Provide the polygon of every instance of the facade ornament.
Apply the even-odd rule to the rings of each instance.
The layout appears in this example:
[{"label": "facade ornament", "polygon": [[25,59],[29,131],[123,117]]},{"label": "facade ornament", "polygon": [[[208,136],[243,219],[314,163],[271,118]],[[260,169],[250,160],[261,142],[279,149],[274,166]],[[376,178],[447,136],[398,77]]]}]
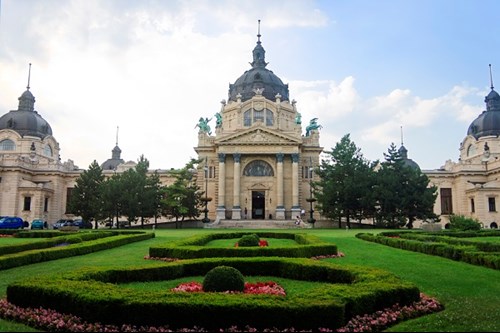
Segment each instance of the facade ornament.
[{"label": "facade ornament", "polygon": [[487,142],[485,142],[484,149],[484,156],[485,158],[489,158],[490,156],[490,149]]},{"label": "facade ornament", "polygon": [[220,163],[225,163],[225,153],[219,153],[218,155],[218,159]]},{"label": "facade ornament", "polygon": [[281,94],[277,93],[275,96],[276,100],[276,103],[280,103],[281,101],[281,96],[282,98]]},{"label": "facade ornament", "polygon": [[277,152],[276,157],[278,163],[283,163],[284,155],[283,153],[278,153]]},{"label": "facade ornament", "polygon": [[241,154],[239,153],[235,153],[234,155],[233,153],[233,158],[235,163],[240,163],[241,161]]},{"label": "facade ornament", "polygon": [[299,154],[297,153],[293,153],[295,154],[291,154],[292,162],[294,163],[298,163],[299,161]]},{"label": "facade ornament", "polygon": [[253,89],[253,92],[258,96],[262,95],[262,94],[265,89],[263,88],[257,88]]}]

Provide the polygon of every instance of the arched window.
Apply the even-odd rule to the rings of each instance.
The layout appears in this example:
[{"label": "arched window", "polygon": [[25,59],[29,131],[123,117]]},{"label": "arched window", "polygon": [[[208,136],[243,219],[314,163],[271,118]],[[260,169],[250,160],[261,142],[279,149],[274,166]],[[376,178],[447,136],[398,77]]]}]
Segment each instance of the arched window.
[{"label": "arched window", "polygon": [[252,120],[251,110],[248,110],[244,112],[244,126],[249,127],[247,126],[251,126]]},{"label": "arched window", "polygon": [[259,121],[263,123],[267,126],[273,126],[274,124],[274,114],[271,110],[267,109],[259,110],[252,109],[244,112],[243,117],[243,124],[246,128],[252,125],[252,123]]},{"label": "arched window", "polygon": [[44,148],[44,155],[50,157],[54,156],[53,155],[53,152],[51,146],[47,144]]},{"label": "arched window", "polygon": [[8,139],[7,139],[0,141],[0,150],[5,151],[11,151],[15,150],[15,144],[12,140]]},{"label": "arched window", "polygon": [[272,111],[268,109],[266,109],[266,126],[273,126],[274,124],[274,116]]},{"label": "arched window", "polygon": [[274,176],[274,173],[272,168],[270,164],[264,161],[260,160],[254,160],[247,165],[244,170],[243,173],[244,176],[254,176],[258,177],[265,176],[270,177]]},{"label": "arched window", "polygon": [[474,155],[476,150],[475,151],[475,146],[472,144],[470,144],[467,149],[467,156],[469,157]]}]

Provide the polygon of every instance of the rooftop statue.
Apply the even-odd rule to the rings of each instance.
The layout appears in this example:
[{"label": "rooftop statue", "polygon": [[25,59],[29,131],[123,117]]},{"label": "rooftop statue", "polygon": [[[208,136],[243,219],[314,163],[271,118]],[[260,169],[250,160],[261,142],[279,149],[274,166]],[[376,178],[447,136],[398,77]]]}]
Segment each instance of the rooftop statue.
[{"label": "rooftop statue", "polygon": [[221,112],[219,112],[215,114],[216,120],[216,128],[218,128],[222,127],[222,117],[220,113]]},{"label": "rooftop statue", "polygon": [[299,124],[300,126],[301,122],[301,114],[298,112],[297,111],[295,118],[295,124]]},{"label": "rooftop statue", "polygon": [[208,133],[208,135],[211,135],[211,129],[209,125],[208,126],[209,121],[213,118],[209,118],[211,119],[201,117],[200,116],[198,124],[194,128],[199,127],[199,133]]},{"label": "rooftop statue", "polygon": [[306,128],[306,136],[309,136],[311,131],[313,130],[320,129],[323,127],[317,123],[318,118],[314,118],[312,119],[311,119],[309,124]]}]

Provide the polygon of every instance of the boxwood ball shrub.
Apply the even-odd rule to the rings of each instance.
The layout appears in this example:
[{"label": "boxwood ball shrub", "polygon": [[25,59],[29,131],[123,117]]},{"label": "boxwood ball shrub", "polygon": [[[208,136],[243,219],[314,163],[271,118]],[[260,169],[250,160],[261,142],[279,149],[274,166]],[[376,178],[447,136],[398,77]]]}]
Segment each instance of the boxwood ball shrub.
[{"label": "boxwood ball shrub", "polygon": [[205,276],[202,283],[204,291],[209,292],[237,291],[242,292],[244,291],[244,277],[240,271],[235,268],[228,266],[217,266],[209,271]]},{"label": "boxwood ball shrub", "polygon": [[256,234],[249,234],[251,235],[246,235],[242,236],[238,242],[238,246],[243,247],[259,246],[259,241],[260,239],[258,235]]}]

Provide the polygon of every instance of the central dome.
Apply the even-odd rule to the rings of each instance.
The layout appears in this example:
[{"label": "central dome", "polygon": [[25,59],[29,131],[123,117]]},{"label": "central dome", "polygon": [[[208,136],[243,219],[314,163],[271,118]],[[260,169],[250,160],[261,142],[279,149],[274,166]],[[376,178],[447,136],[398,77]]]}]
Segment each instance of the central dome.
[{"label": "central dome", "polygon": [[279,98],[284,101],[289,101],[289,95],[288,84],[284,84],[281,79],[272,72],[266,68],[267,64],[265,61],[265,51],[261,44],[259,32],[257,44],[253,51],[253,56],[252,69],[247,71],[236,80],[234,84],[229,84],[229,89],[228,100],[237,101],[239,97],[243,101],[249,100],[256,94],[255,90],[259,89],[264,97],[270,100],[275,100],[278,93],[281,97]]}]

